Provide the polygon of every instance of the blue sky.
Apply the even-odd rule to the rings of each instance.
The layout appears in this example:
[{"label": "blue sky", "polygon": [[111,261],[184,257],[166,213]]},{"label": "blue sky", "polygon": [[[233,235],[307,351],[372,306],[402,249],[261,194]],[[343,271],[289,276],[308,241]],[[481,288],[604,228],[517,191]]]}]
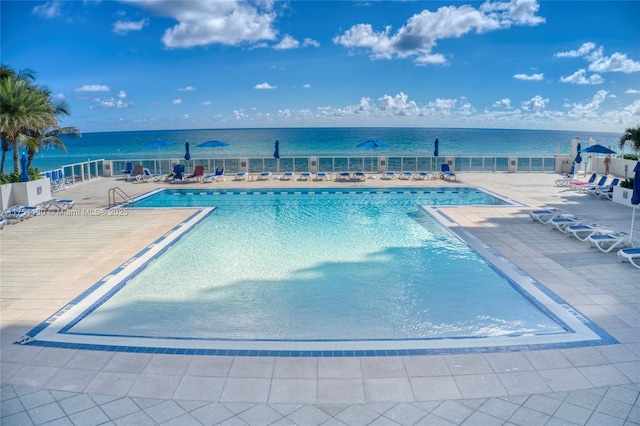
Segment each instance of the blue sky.
[{"label": "blue sky", "polygon": [[387,126],[508,128],[606,131],[617,132],[640,124],[640,1],[543,1],[523,0],[478,2],[438,1],[207,1],[201,0],[53,1],[41,2],[1,0],[1,62],[16,70],[31,68],[37,72],[37,81],[70,104],[72,113],[61,125],[78,127],[82,132],[105,131],[206,128]]}]

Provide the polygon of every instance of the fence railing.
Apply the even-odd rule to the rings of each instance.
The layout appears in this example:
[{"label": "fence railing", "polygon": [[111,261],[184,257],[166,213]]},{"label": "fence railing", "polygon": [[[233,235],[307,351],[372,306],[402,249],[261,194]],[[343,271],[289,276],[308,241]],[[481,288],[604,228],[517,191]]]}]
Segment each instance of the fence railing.
[{"label": "fence railing", "polygon": [[120,175],[128,160],[135,164],[140,164],[154,173],[170,173],[176,163],[184,164],[187,173],[191,173],[199,165],[204,166],[205,170],[212,172],[218,167],[223,167],[226,173],[236,173],[242,171],[250,173],[259,173],[267,171],[278,173],[286,171],[301,172],[338,172],[347,171],[351,172],[362,171],[368,173],[381,173],[385,171],[439,171],[442,163],[448,163],[452,170],[460,172],[549,172],[560,171],[559,158],[555,156],[533,156],[529,157],[487,156],[422,157],[418,156],[390,156],[386,157],[366,156],[312,156],[308,157],[283,157],[276,159],[272,157],[216,158],[192,158],[187,161],[183,159],[145,159],[105,161],[105,167],[111,171],[107,175]]}]

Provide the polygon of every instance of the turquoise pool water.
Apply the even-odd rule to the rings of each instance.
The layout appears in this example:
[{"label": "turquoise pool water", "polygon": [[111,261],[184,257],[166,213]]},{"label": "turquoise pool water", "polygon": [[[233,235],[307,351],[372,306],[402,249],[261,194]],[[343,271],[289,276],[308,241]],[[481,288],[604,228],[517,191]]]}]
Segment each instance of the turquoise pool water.
[{"label": "turquoise pool water", "polygon": [[215,210],[115,293],[70,328],[69,333],[93,335],[188,339],[275,341],[339,341],[498,337],[566,333],[566,329],[542,306],[426,212],[422,205],[505,205],[506,201],[470,187],[454,191],[434,190],[289,190],[221,191],[165,190],[136,202],[137,207],[216,206]]}]

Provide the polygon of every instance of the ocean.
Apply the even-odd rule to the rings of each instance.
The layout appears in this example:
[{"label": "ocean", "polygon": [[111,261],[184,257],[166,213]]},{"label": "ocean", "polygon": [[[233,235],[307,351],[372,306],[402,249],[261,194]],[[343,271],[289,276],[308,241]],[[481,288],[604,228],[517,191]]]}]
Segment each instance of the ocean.
[{"label": "ocean", "polygon": [[[184,143],[190,141],[192,158],[208,158],[269,157],[273,156],[275,139],[280,141],[280,157],[327,156],[432,156],[435,138],[439,138],[439,156],[550,156],[570,153],[570,141],[577,136],[585,147],[592,138],[597,143],[617,150],[620,134],[565,131],[490,129],[421,128],[267,128],[261,129],[168,130],[86,133],[79,138],[63,138],[68,151],[44,149],[34,157],[33,166],[43,171],[75,163],[97,159],[130,160],[166,158],[181,158],[184,154]],[[370,138],[386,143],[387,147],[374,150],[358,148],[358,144]],[[225,141],[229,146],[218,148],[200,148],[195,145],[210,140]],[[150,148],[144,145],[159,139],[173,142],[177,145],[163,148]],[[12,160],[9,154],[5,170],[12,170]]]}]

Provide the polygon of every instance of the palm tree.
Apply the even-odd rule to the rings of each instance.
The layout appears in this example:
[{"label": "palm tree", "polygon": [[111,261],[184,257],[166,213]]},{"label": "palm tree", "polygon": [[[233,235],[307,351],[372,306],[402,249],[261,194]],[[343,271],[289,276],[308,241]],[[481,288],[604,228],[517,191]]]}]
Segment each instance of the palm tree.
[{"label": "palm tree", "polygon": [[[19,173],[19,143],[24,139],[26,132],[30,129],[54,127],[57,123],[55,116],[55,108],[51,103],[47,94],[26,80],[11,76],[0,80],[0,129],[3,134],[3,139],[7,139],[13,149],[14,171]],[[4,161],[0,170],[4,172]],[[7,152],[3,152],[3,162]]]},{"label": "palm tree", "polygon": [[640,153],[640,126],[634,128],[629,128],[625,130],[625,134],[621,137],[619,141],[619,145],[620,149],[624,149],[628,142],[630,143],[637,153]]}]

